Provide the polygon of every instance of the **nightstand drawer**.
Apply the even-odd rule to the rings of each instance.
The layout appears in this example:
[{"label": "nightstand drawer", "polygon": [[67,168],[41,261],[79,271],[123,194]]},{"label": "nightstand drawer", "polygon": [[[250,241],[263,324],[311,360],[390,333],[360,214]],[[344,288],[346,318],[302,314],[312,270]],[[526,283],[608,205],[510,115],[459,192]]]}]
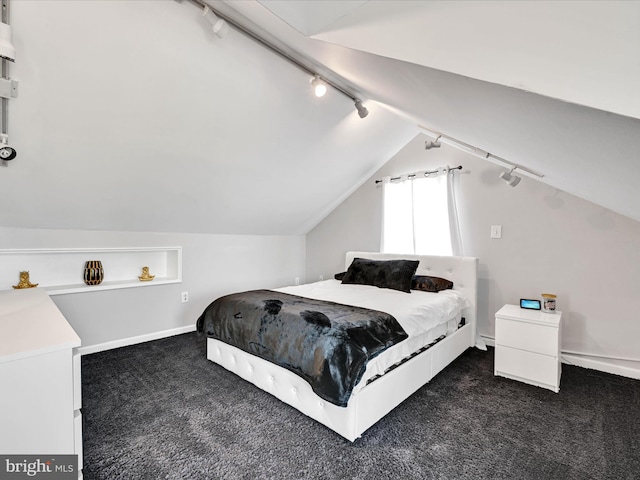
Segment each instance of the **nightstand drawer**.
[{"label": "nightstand drawer", "polygon": [[495,374],[513,378],[528,383],[549,388],[557,392],[559,383],[560,371],[560,363],[558,358],[529,352],[506,347],[501,347],[495,349]]},{"label": "nightstand drawer", "polygon": [[547,326],[497,317],[495,325],[495,339],[496,345],[506,346],[551,356],[557,357],[559,348],[558,328],[554,326]]}]

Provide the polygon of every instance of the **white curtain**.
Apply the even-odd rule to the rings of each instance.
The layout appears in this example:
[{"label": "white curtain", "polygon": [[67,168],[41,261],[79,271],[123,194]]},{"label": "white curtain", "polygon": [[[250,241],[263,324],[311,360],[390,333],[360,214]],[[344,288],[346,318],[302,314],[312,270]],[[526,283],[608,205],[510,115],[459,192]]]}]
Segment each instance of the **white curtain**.
[{"label": "white curtain", "polygon": [[455,199],[455,174],[447,167],[427,176],[421,173],[403,176],[393,181],[388,177],[384,179],[383,190],[383,208],[382,251],[388,253],[407,253],[425,255],[462,255],[462,250]]}]

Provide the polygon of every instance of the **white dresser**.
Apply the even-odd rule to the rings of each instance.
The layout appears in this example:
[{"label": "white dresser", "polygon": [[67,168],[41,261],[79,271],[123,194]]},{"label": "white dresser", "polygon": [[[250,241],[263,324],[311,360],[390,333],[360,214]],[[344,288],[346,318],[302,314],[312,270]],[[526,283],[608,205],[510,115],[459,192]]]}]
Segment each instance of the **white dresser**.
[{"label": "white dresser", "polygon": [[78,471],[81,478],[82,458],[82,440],[80,355],[73,350],[81,344],[80,339],[53,302],[45,290],[36,288],[0,292],[0,418],[0,451],[4,454],[78,454]]},{"label": "white dresser", "polygon": [[505,305],[495,314],[495,361],[494,374],[552,390],[557,393],[559,389],[561,370],[560,346],[561,338],[561,322],[562,312],[546,313],[540,311],[523,309],[515,305]]}]

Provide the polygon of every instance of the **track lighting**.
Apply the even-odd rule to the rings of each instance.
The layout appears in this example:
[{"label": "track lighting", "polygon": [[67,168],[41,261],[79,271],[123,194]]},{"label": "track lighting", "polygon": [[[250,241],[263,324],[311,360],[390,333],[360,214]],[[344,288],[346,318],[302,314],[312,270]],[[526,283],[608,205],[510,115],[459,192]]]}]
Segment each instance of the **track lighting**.
[{"label": "track lighting", "polygon": [[203,15],[211,25],[213,32],[218,38],[222,38],[226,36],[229,32],[230,28],[228,24],[225,20],[218,17],[210,10],[208,6],[205,6],[203,10]]},{"label": "track lighting", "polygon": [[369,113],[367,108],[363,106],[362,101],[356,98],[355,103],[355,107],[357,111],[360,118],[365,118],[368,114]]},{"label": "track lighting", "polygon": [[[327,90],[327,83],[317,75],[314,75],[310,82],[314,90],[315,97],[322,97],[326,94]],[[368,109],[363,105],[361,100],[356,98],[352,97],[356,109],[360,118],[365,118],[369,113]],[[335,85],[330,83],[333,87],[337,89],[342,93],[350,97],[350,95]]]},{"label": "track lighting", "polygon": [[[272,43],[233,18],[225,14],[206,4],[204,0],[192,0],[190,1],[203,10],[202,14],[211,25],[213,31],[219,38],[223,38],[229,31],[231,26],[236,31],[245,35],[255,41],[301,70],[312,76],[311,83],[314,90],[314,94],[318,97],[325,95],[329,86],[355,102],[355,107],[361,119],[368,116],[369,111],[356,96],[347,89],[339,85],[345,80],[340,78],[341,82],[336,82],[322,78],[314,71],[307,66],[308,60],[303,61],[304,58],[299,53],[286,51]],[[337,74],[329,70],[330,76],[339,78]]]},{"label": "track lighting", "polygon": [[321,80],[319,76],[318,77],[317,75],[312,78],[311,82],[312,88],[313,86],[315,96],[318,97],[322,97],[326,94],[327,90],[327,86],[326,83]]},{"label": "track lighting", "polygon": [[441,145],[440,140],[440,136],[436,136],[438,137],[434,140],[426,140],[425,143],[425,150],[429,150],[433,148],[439,148]]},{"label": "track lighting", "polygon": [[[511,178],[511,172],[517,168],[519,173],[537,179],[542,179],[544,175],[518,164],[516,164],[498,156],[445,134],[423,126],[417,125],[421,130],[425,131],[428,135],[436,138],[436,142],[441,142],[493,163],[505,168],[511,169],[509,173],[505,172]],[[515,176],[518,180],[511,186],[515,186],[520,181],[520,177]]]},{"label": "track lighting", "polygon": [[503,172],[498,176],[506,182],[509,186],[514,187],[521,181],[521,177],[518,176],[512,173],[515,168],[516,167],[514,167],[509,170],[509,172]]},{"label": "track lighting", "polygon": [[0,120],[0,163],[6,166],[5,161],[10,161],[16,157],[16,150],[8,144],[8,130],[7,126],[8,114],[9,100],[17,96],[17,82],[9,78],[9,65],[8,61],[15,62],[15,49],[11,40],[11,28],[9,25],[9,0],[2,0],[0,12],[0,61],[2,68],[0,79],[0,101],[1,105]]},{"label": "track lighting", "polygon": [[5,134],[0,134],[0,160],[7,161],[11,160],[15,158],[17,154],[16,150],[8,145],[7,140],[8,136]]}]

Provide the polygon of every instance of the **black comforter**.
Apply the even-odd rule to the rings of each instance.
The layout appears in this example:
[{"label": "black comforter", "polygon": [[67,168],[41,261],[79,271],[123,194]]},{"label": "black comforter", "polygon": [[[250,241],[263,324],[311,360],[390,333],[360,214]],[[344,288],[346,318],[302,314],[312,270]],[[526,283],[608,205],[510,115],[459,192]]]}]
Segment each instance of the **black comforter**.
[{"label": "black comforter", "polygon": [[391,346],[405,339],[407,335],[393,316],[383,312],[306,298],[268,290],[256,290],[221,297],[207,307],[197,322],[198,331],[283,367],[295,373],[307,381],[318,396],[338,406],[346,406],[352,390],[364,373],[367,361]]}]

